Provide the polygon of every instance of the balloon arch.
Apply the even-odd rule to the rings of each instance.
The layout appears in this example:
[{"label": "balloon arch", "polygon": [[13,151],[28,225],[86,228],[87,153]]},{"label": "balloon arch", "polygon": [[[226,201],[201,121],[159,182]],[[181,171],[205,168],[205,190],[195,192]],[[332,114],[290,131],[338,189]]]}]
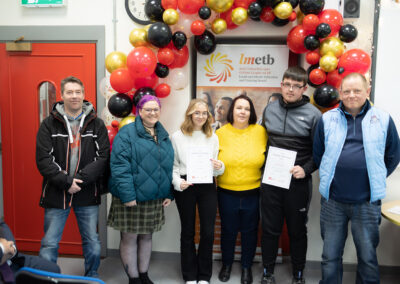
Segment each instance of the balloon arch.
[{"label": "balloon arch", "polygon": [[277,26],[283,26],[296,20],[298,24],[291,29],[287,36],[287,45],[291,51],[298,54],[305,53],[305,59],[311,66],[307,69],[309,85],[316,87],[311,101],[323,111],[338,105],[338,88],[343,77],[352,72],[365,73],[369,70],[371,63],[370,55],[361,49],[352,49],[345,51],[345,44],[355,40],[358,33],[356,27],[350,24],[343,25],[343,17],[339,11],[332,9],[324,9],[325,0],[165,0],[147,0],[144,8],[146,15],[155,22],[143,28],[132,29],[128,39],[134,48],[128,55],[118,51],[110,52],[105,59],[106,69],[111,75],[102,79],[99,88],[107,101],[107,106],[103,111],[102,116],[109,130],[110,140],[114,137],[119,128],[133,121],[137,103],[143,95],[148,94],[162,98],[168,96],[172,90],[184,89],[188,83],[188,75],[181,69],[187,64],[189,57],[187,39],[194,36],[194,46],[200,54],[211,54],[216,48],[215,34],[220,34],[245,24],[249,18],[262,24],[267,23]]}]

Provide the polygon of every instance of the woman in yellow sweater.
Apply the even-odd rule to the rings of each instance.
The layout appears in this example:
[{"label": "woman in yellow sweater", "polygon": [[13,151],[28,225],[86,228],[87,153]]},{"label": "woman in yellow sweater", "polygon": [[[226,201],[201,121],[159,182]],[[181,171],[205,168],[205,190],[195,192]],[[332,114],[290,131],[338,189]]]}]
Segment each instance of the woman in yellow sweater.
[{"label": "woman in yellow sweater", "polygon": [[228,123],[216,131],[219,141],[219,153],[218,157],[225,165],[225,172],[218,179],[218,203],[221,220],[221,247],[223,264],[219,274],[220,281],[225,282],[229,280],[234,256],[234,250],[238,232],[241,232],[241,263],[242,269],[241,284],[249,284],[253,282],[251,268],[257,244],[257,235],[259,216],[259,192],[263,163],[264,165],[267,136],[265,128],[260,125],[256,124],[257,119],[253,103],[250,98],[245,95],[240,95],[234,99],[228,112]]}]

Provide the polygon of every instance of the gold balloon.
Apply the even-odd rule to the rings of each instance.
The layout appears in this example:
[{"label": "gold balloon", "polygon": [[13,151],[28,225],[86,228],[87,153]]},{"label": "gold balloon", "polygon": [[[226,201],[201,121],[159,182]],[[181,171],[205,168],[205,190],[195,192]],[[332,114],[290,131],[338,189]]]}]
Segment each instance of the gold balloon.
[{"label": "gold balloon", "polygon": [[132,45],[132,46],[137,47],[142,46],[146,46],[148,45],[147,36],[147,32],[145,29],[141,28],[137,28],[132,30],[129,36],[129,40]]},{"label": "gold balloon", "polygon": [[331,52],[328,53],[320,58],[319,64],[322,70],[326,72],[330,72],[336,69],[338,64],[338,60],[336,56]]},{"label": "gold balloon", "polygon": [[166,9],[163,13],[163,20],[165,24],[169,25],[173,25],[177,23],[179,19],[179,12],[178,14],[177,10],[173,9],[169,8],[171,9]]},{"label": "gold balloon", "polygon": [[220,13],[224,12],[228,10],[232,7],[234,0],[206,0],[207,5],[208,7],[216,12]]},{"label": "gold balloon", "polygon": [[344,46],[343,42],[339,39],[335,37],[330,37],[328,38],[327,38],[321,42],[319,51],[321,56],[323,56],[331,52],[338,58],[344,53]]},{"label": "gold balloon", "polygon": [[227,24],[225,20],[220,18],[214,20],[211,27],[212,30],[215,34],[219,34],[225,32],[227,28]]},{"label": "gold balloon", "polygon": [[127,57],[123,52],[116,51],[109,53],[106,57],[105,61],[105,65],[108,72],[111,73],[115,70],[119,68],[123,68],[126,67]]},{"label": "gold balloon", "polygon": [[118,126],[119,129],[123,128],[122,127],[135,121],[135,116],[131,115],[130,115],[126,117],[121,120]]},{"label": "gold balloon", "polygon": [[275,16],[281,19],[285,19],[289,18],[293,10],[292,5],[288,2],[281,2],[273,9]]},{"label": "gold balloon", "polygon": [[239,7],[232,10],[232,12],[231,19],[232,17],[232,22],[237,25],[240,25],[246,22],[248,18],[248,15],[247,10],[241,7]]}]

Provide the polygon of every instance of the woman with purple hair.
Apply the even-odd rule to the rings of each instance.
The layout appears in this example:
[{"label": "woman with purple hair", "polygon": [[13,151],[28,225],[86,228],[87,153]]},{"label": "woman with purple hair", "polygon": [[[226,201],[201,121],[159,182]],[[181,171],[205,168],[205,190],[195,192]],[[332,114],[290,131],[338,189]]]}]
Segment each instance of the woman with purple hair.
[{"label": "woman with purple hair", "polygon": [[125,126],[119,131],[114,140],[110,163],[111,167],[110,190],[113,196],[107,224],[115,229],[121,231],[120,254],[124,268],[129,278],[129,284],[138,283],[152,283],[147,274],[150,260],[152,244],[152,233],[160,230],[165,221],[164,214],[164,208],[170,204],[173,196],[171,191],[172,173],[174,153],[168,133],[159,121],[161,105],[157,97],[145,94],[137,104],[137,116],[134,122]]}]

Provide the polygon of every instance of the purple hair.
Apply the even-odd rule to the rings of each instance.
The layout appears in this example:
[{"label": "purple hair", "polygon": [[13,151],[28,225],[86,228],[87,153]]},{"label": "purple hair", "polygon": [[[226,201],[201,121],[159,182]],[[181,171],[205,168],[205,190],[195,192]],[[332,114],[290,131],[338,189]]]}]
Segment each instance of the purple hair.
[{"label": "purple hair", "polygon": [[141,110],[142,109],[144,104],[150,101],[156,101],[161,109],[161,105],[160,101],[156,96],[148,95],[144,95],[139,101],[137,104],[136,109],[136,116],[139,115],[139,110]]}]

